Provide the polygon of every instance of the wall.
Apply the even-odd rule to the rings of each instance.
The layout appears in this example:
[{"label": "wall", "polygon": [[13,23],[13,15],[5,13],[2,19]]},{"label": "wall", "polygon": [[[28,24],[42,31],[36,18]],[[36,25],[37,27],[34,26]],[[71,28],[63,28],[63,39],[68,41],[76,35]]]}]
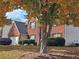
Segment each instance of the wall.
[{"label": "wall", "polygon": [[11,45],[18,45],[19,39],[19,37],[10,37],[10,38],[12,41]]},{"label": "wall", "polygon": [[[29,21],[28,26],[28,33],[31,37],[31,35],[35,35],[35,40],[37,43],[38,45],[40,42],[40,32],[39,23],[33,18]],[[64,25],[59,25],[61,26],[53,26],[52,28],[51,35],[57,33],[61,33],[62,37],[64,37]],[[36,22],[36,28],[35,29],[31,29],[30,26],[30,22]]]},{"label": "wall", "polygon": [[27,40],[27,35],[25,34],[21,34],[19,38],[20,41],[25,40]]},{"label": "wall", "polygon": [[8,38],[8,34],[10,29],[11,29],[12,25],[5,25],[3,28],[2,34],[2,38]]},{"label": "wall", "polygon": [[61,33],[62,37],[64,37],[64,25],[59,25],[61,26],[53,26],[52,28],[51,35],[57,33]]},{"label": "wall", "polygon": [[79,27],[75,27],[72,25],[65,25],[65,37],[66,41],[65,45],[69,45],[75,43],[79,43]]},{"label": "wall", "polygon": [[[36,19],[34,18],[33,18],[29,21],[28,26],[28,32],[29,36],[34,35],[35,35],[35,40],[37,43],[38,46],[39,42],[39,33],[40,33],[39,29],[39,25]],[[31,29],[30,27],[30,23],[32,22],[36,22],[36,28],[35,29]]]}]

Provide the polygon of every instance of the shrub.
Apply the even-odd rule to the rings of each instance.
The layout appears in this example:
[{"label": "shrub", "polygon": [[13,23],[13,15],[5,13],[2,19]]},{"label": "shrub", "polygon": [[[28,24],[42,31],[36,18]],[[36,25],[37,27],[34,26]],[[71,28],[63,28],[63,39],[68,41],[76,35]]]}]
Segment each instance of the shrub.
[{"label": "shrub", "polygon": [[65,44],[65,39],[63,38],[48,38],[47,43],[48,46],[64,46]]},{"label": "shrub", "polygon": [[36,45],[36,44],[35,40],[22,40],[24,41],[19,41],[19,44],[23,45],[21,44],[26,44],[30,45],[31,44]]},{"label": "shrub", "polygon": [[75,43],[75,46],[78,47],[79,47],[79,43]]},{"label": "shrub", "polygon": [[79,47],[79,43],[73,43],[67,46],[68,47]]},{"label": "shrub", "polygon": [[0,41],[0,45],[10,45],[12,41],[10,38],[1,38]]}]

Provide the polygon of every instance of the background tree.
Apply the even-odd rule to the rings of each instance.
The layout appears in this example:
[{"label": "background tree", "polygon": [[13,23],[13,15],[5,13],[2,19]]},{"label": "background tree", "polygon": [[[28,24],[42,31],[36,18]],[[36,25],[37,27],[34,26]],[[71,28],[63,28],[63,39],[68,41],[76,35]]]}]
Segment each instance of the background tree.
[{"label": "background tree", "polygon": [[59,21],[63,24],[73,24],[74,26],[78,26],[79,24],[79,1],[77,0],[60,0],[59,2],[61,6],[60,9],[60,19],[63,21]]}]

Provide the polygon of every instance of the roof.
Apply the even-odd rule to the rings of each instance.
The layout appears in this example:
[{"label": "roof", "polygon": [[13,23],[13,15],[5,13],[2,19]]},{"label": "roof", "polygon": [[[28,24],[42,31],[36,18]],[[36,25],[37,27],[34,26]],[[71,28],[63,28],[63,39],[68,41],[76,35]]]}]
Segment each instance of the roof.
[{"label": "roof", "polygon": [[20,34],[20,33],[15,23],[13,23],[13,25],[9,32],[8,36],[11,36],[9,37],[14,36],[19,36]]},{"label": "roof", "polygon": [[26,31],[27,27],[26,29],[27,25],[26,27],[25,23],[16,21],[11,24],[13,24],[12,27],[9,32],[8,36],[12,37],[13,36],[19,36],[20,34],[24,34],[24,35],[29,33]]},{"label": "roof", "polygon": [[21,34],[27,34],[26,28],[27,30],[25,23],[21,22],[19,22],[15,21],[16,25],[18,29]]}]

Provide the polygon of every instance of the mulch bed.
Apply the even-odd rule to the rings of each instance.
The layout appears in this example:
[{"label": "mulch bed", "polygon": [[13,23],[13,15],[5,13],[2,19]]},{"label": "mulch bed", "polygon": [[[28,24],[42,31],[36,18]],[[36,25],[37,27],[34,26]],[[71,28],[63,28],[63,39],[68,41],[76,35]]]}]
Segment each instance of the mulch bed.
[{"label": "mulch bed", "polygon": [[50,51],[46,54],[42,54],[42,55],[37,52],[30,52],[25,54],[18,58],[19,59],[79,59],[79,48],[75,47],[70,48],[72,47],[55,47],[51,48],[51,47],[47,50]]},{"label": "mulch bed", "polygon": [[60,55],[56,55],[52,53],[53,54],[44,54],[40,55],[39,53],[28,53],[26,54],[25,54],[18,58],[19,59],[79,59],[79,57],[74,56],[70,56],[62,55],[64,56]]}]

